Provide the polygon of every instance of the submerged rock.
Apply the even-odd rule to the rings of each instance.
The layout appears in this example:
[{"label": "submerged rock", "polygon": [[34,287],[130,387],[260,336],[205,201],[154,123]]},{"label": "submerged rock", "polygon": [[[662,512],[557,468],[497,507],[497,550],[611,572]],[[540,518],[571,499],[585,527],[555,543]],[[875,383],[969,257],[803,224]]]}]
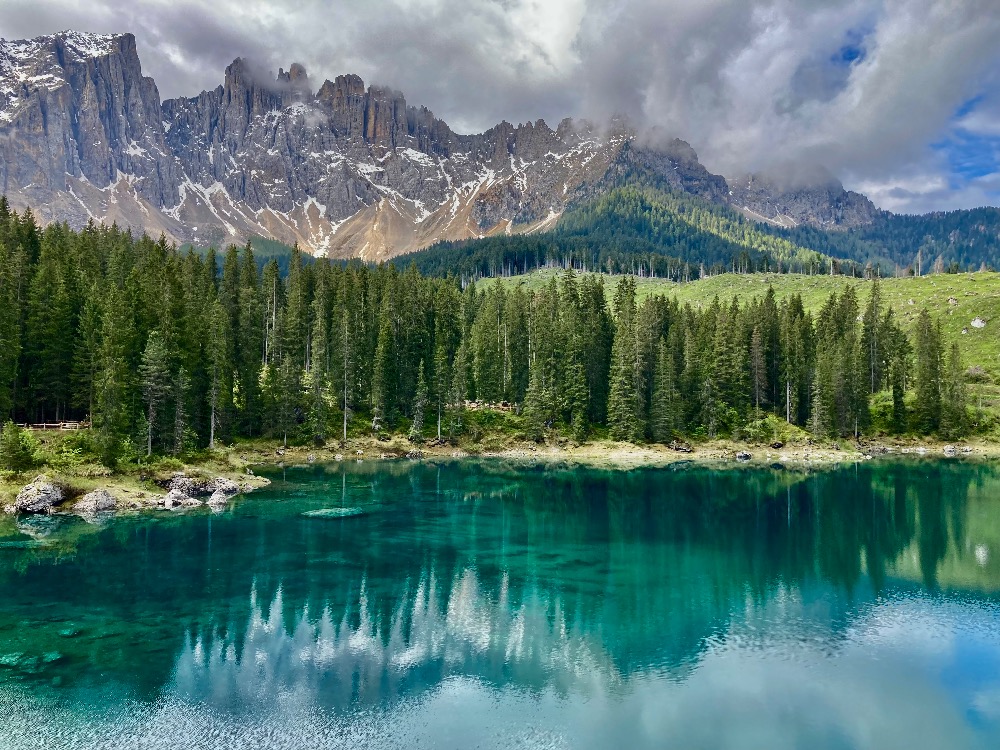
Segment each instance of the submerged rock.
[{"label": "submerged rock", "polygon": [[62,488],[55,484],[46,475],[39,475],[31,484],[27,485],[17,494],[14,506],[15,512],[26,513],[45,513],[50,512],[52,508],[62,502],[64,496]]},{"label": "submerged rock", "polygon": [[356,507],[347,507],[343,508],[329,508],[313,510],[302,513],[303,517],[333,519],[355,517],[367,514],[367,510]]}]

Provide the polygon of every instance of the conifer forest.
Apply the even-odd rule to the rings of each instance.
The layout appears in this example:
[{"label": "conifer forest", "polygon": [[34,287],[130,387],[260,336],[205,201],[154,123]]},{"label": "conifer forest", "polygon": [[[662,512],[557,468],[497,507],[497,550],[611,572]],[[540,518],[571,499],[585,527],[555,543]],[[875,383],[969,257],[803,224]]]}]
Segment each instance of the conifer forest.
[{"label": "conifer forest", "polygon": [[0,201],[0,415],[26,424],[70,419],[91,422],[96,451],[109,465],[125,456],[180,453],[240,438],[267,437],[285,441],[327,443],[355,434],[408,434],[412,440],[453,440],[467,428],[468,409],[490,404],[520,416],[524,438],[540,439],[554,430],[578,442],[594,435],[638,443],[722,436],[751,439],[766,421],[783,420],[823,437],[856,437],[876,432],[959,436],[970,429],[960,352],[944,345],[938,323],[925,310],[907,336],[874,282],[862,300],[846,285],[813,315],[796,295],[779,301],[772,291],[755,299],[690,306],[656,294],[638,302],[634,280],[626,275],[611,293],[600,276],[567,271],[534,292],[487,279],[464,285],[453,276],[424,276],[414,268],[306,258],[294,250],[285,272],[274,258],[259,265],[250,245],[218,254],[178,250],[164,241],[92,224],[77,232],[58,222],[41,230],[29,212],[17,213]]}]

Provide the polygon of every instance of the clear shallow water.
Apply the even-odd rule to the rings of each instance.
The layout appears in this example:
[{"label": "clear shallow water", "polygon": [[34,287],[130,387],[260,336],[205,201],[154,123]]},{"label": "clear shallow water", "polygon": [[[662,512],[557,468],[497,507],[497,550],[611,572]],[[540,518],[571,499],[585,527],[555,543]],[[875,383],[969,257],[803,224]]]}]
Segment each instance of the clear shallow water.
[{"label": "clear shallow water", "polygon": [[363,463],[276,471],[273,485],[218,514],[202,511],[103,520],[96,525],[71,516],[0,524],[0,748],[426,747],[631,748],[1000,748],[1000,472],[986,465],[951,463],[868,464],[815,475],[765,470],[646,470],[625,473],[550,469],[467,461],[451,463]]}]

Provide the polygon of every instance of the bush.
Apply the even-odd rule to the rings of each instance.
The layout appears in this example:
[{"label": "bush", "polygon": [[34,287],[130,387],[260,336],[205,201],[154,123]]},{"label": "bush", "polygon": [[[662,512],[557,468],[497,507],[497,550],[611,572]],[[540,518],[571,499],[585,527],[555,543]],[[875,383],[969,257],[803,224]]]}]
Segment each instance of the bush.
[{"label": "bush", "polygon": [[39,446],[34,437],[27,431],[8,420],[0,432],[0,467],[16,472],[26,471],[36,465],[35,453]]},{"label": "bush", "polygon": [[777,441],[788,442],[792,431],[787,423],[782,419],[772,414],[766,414],[750,420],[737,431],[736,438],[751,444],[769,444]]}]

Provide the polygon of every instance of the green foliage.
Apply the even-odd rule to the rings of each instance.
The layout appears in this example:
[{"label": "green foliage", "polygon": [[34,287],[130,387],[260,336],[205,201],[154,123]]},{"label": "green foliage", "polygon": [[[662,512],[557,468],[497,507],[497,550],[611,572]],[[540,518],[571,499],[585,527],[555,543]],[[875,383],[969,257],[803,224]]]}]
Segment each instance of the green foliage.
[{"label": "green foliage", "polygon": [[632,174],[620,179],[594,199],[569,207],[553,231],[539,234],[499,236],[458,242],[443,242],[399,260],[404,264],[413,262],[425,273],[440,275],[456,272],[464,277],[509,276],[552,265],[612,273],[626,273],[684,281],[728,270],[739,273],[766,271],[861,275],[865,268],[918,275],[993,267],[1000,247],[1000,209],[990,208],[933,213],[920,216],[877,214],[871,224],[848,230],[823,230],[812,227],[780,228],[748,219],[736,210],[693,196],[661,181]]},{"label": "green foliage", "polygon": [[[717,298],[690,296],[689,286],[626,276],[606,286],[603,277],[563,269],[524,286],[498,281],[480,284],[423,276],[414,268],[307,261],[295,247],[288,252],[285,275],[273,257],[261,268],[251,246],[227,249],[219,263],[214,253],[179,252],[165,242],[92,225],[77,233],[56,224],[42,231],[24,217],[8,215],[0,224],[0,386],[0,404],[21,423],[52,416],[93,422],[92,442],[63,450],[65,462],[85,461],[94,453],[107,465],[171,453],[180,457],[232,438],[276,437],[290,443],[325,443],[328,436],[406,430],[419,441],[427,430],[441,439],[485,438],[490,413],[517,436],[582,441],[594,434],[621,440],[666,442],[686,436],[742,435],[754,440],[776,434],[776,421],[832,437],[909,429],[959,436],[983,419],[970,413],[961,359],[944,356],[942,325],[892,309],[893,283],[878,284],[861,302],[855,280],[806,276],[799,293],[780,296],[755,277],[729,275],[698,282],[702,289],[728,291]],[[697,252],[752,247],[748,257],[727,256],[742,271],[780,261],[783,268],[817,260],[740,218],[653,188],[615,190],[594,206],[574,208],[563,227],[584,242],[621,231],[622,248],[637,231],[657,242],[677,244],[681,229],[700,232]],[[668,267],[675,278],[689,278],[692,264],[685,260]],[[755,292],[736,299],[736,279]]]},{"label": "green foliage", "polygon": [[29,432],[8,420],[0,431],[0,467],[15,472],[22,472],[32,468],[37,464],[35,454],[39,447],[38,443]]},{"label": "green foliage", "polygon": [[571,207],[561,218],[555,231],[542,234],[499,236],[476,240],[440,243],[426,250],[396,259],[399,264],[415,263],[423,273],[444,275],[455,272],[467,277],[514,275],[551,265],[614,273],[630,273],[682,281],[728,270],[741,272],[786,270],[824,273],[833,268],[840,272],[860,272],[860,267],[843,258],[835,260],[745,217],[737,211],[684,193],[660,187],[631,185],[614,187],[591,201]]}]

